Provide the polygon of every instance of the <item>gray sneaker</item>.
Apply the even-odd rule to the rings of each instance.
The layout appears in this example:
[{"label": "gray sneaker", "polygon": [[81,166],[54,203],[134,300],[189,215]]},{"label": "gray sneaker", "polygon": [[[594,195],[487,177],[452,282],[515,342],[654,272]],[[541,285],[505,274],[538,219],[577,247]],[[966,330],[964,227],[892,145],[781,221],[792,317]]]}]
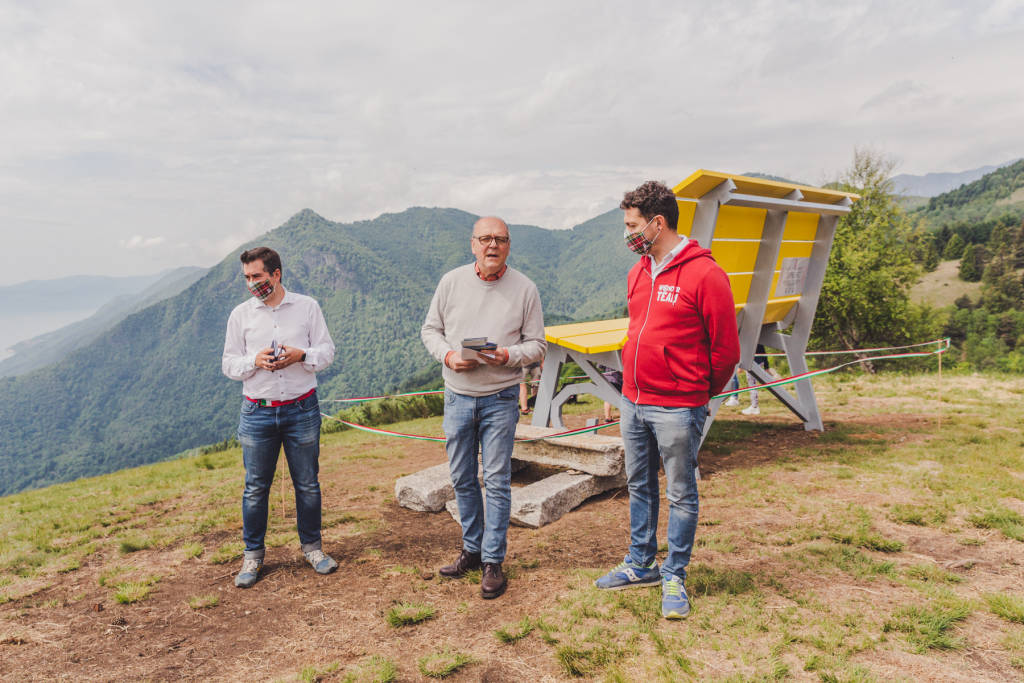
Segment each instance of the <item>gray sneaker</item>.
[{"label": "gray sneaker", "polygon": [[322,574],[329,574],[337,569],[338,563],[332,558],[320,549],[316,549],[304,553],[307,560],[317,573]]},{"label": "gray sneaker", "polygon": [[242,588],[248,588],[252,586],[257,582],[263,563],[263,559],[245,558],[240,571],[236,576],[234,580],[234,586]]}]

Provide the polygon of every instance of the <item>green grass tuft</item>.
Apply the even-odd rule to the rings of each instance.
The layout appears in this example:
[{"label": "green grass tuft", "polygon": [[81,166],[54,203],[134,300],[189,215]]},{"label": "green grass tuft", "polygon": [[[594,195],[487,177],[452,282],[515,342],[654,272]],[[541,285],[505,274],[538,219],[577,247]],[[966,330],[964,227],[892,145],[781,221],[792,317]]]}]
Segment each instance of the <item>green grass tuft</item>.
[{"label": "green grass tuft", "polygon": [[242,558],[244,550],[244,543],[239,541],[225,543],[221,546],[210,556],[209,561],[212,564],[224,564]]},{"label": "green grass tuft", "polygon": [[704,565],[695,565],[688,573],[685,584],[688,594],[705,596],[721,593],[736,595],[754,590],[756,587],[751,573],[730,568],[718,569]]},{"label": "green grass tuft", "polygon": [[219,596],[212,594],[197,596],[193,596],[189,598],[188,603],[189,607],[194,610],[198,610],[217,606],[219,603]]},{"label": "green grass tuft", "polygon": [[991,611],[998,616],[1011,622],[1024,624],[1024,596],[1006,593],[999,593],[995,594],[988,594],[984,596],[987,603]]},{"label": "green grass tuft", "polygon": [[968,521],[975,526],[981,528],[997,529],[1009,538],[1020,541],[1024,541],[1024,516],[1005,508],[999,508],[986,512],[969,516]]},{"label": "green grass tuft", "polygon": [[894,521],[905,524],[920,526],[935,526],[944,523],[948,516],[947,510],[928,506],[904,504],[895,504],[889,511],[889,518]]},{"label": "green grass tuft", "polygon": [[584,677],[593,676],[615,659],[615,651],[607,646],[603,645],[587,648],[577,645],[564,645],[557,648],[555,655],[558,662],[564,672],[571,677]]},{"label": "green grass tuft", "polygon": [[143,550],[150,548],[153,544],[152,540],[147,538],[134,537],[132,538],[126,538],[121,541],[119,545],[119,551],[123,554],[128,554]]},{"label": "green grass tuft", "polygon": [[339,663],[335,662],[325,667],[321,668],[314,666],[304,667],[298,675],[298,680],[304,683],[317,683],[336,671],[339,667]]},{"label": "green grass tuft", "polygon": [[956,650],[964,647],[963,639],[950,633],[953,625],[965,619],[970,613],[970,608],[965,604],[952,604],[950,605],[934,605],[927,608],[915,606],[904,607],[896,611],[891,619],[886,621],[883,626],[883,632],[900,632],[906,634],[908,642],[913,645],[915,652],[923,653],[930,649],[945,650]]},{"label": "green grass tuft", "polygon": [[114,596],[117,601],[122,604],[130,604],[144,600],[150,595],[159,579],[156,576],[151,578],[139,581],[127,581],[119,583],[115,586],[116,590]]},{"label": "green grass tuft", "polygon": [[197,542],[187,542],[182,547],[182,551],[186,559],[197,558],[201,556],[204,550],[203,545]]},{"label": "green grass tuft", "polygon": [[963,577],[941,569],[932,564],[925,564],[923,563],[910,566],[904,569],[904,575],[908,578],[918,581],[929,583],[960,583],[964,581]]},{"label": "green grass tuft", "polygon": [[342,681],[346,683],[391,683],[397,680],[398,674],[398,668],[392,660],[379,655],[374,655],[367,658],[356,667],[349,669]]},{"label": "green grass tuft", "polygon": [[386,615],[386,619],[389,625],[396,628],[420,623],[435,617],[437,612],[436,608],[430,605],[424,603],[406,602],[401,602],[390,609]]},{"label": "green grass tuft", "polygon": [[474,661],[470,655],[445,649],[419,658],[417,664],[420,673],[431,678],[445,678],[452,675],[461,668]]},{"label": "green grass tuft", "polygon": [[494,635],[503,643],[509,644],[517,642],[531,633],[534,629],[534,625],[529,617],[524,617],[520,622],[500,628],[494,631]]}]

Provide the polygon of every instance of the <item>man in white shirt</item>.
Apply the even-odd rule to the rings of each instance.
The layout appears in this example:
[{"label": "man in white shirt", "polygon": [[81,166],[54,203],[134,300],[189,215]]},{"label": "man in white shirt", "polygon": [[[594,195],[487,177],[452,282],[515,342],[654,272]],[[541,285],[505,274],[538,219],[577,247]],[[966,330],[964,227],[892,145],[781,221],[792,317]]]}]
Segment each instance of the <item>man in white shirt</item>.
[{"label": "man in white shirt", "polygon": [[[471,570],[482,569],[481,594],[486,600],[500,596],[507,589],[502,564],[506,554],[511,492],[511,457],[518,414],[519,385],[523,377],[523,367],[543,360],[546,349],[542,309],[538,289],[530,279],[505,263],[510,251],[509,227],[498,217],[483,217],[475,223],[470,247],[477,261],[451,270],[441,278],[421,330],[421,337],[430,354],[444,366],[445,402],[443,426],[451,475],[463,531],[461,553],[454,563],[440,568],[439,573],[448,578],[459,578]],[[484,338],[493,345],[477,353],[462,349],[462,340]],[[478,452],[483,468],[486,504],[482,498],[477,473]]]},{"label": "man in white shirt", "polygon": [[251,298],[234,309],[229,317],[221,368],[228,378],[242,381],[243,397],[238,432],[246,473],[242,507],[244,551],[242,569],[235,578],[235,586],[248,588],[257,582],[264,561],[269,494],[282,444],[295,491],[297,526],[302,552],[318,574],[332,573],[339,565],[321,549],[321,495],[318,477],[319,442],[321,419],[316,391],[316,373],[332,363],[335,349],[318,303],[310,297],[284,290],[280,255],[269,247],[258,247],[241,253],[242,269]]}]

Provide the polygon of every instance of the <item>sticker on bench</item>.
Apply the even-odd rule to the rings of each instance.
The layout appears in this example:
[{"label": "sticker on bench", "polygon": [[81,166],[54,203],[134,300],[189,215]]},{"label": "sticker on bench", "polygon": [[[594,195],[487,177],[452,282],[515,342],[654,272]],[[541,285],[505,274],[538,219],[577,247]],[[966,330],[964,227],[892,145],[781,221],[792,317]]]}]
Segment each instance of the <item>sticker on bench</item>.
[{"label": "sticker on bench", "polygon": [[782,264],[773,297],[782,297],[802,294],[810,259],[806,257],[788,257],[782,259]]}]

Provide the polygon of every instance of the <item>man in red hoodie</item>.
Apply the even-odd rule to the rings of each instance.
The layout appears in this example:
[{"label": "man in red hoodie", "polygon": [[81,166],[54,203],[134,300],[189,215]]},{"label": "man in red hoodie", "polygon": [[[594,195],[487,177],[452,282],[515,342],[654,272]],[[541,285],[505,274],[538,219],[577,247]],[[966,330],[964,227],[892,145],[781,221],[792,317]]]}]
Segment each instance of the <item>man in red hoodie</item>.
[{"label": "man in red hoodie", "polygon": [[[727,275],[711,256],[711,251],[677,233],[678,207],[674,193],[662,183],[651,181],[626,194],[620,206],[624,211],[626,245],[642,257],[627,276],[629,319],[628,340],[623,351],[621,426],[630,499],[630,548],[622,563],[594,583],[600,589],[618,589],[662,584],[662,613],[667,620],[687,617],[690,607],[684,584],[696,530],[699,503],[696,476],[697,455],[710,398],[721,391],[732,377],[740,354],[733,297]],[[669,502],[668,553],[660,572],[655,558],[660,493],[658,481],[659,460],[666,472],[666,496]]]}]

